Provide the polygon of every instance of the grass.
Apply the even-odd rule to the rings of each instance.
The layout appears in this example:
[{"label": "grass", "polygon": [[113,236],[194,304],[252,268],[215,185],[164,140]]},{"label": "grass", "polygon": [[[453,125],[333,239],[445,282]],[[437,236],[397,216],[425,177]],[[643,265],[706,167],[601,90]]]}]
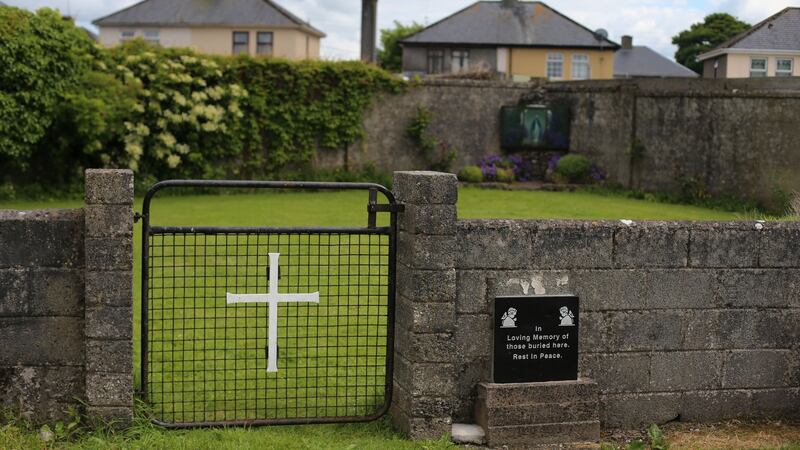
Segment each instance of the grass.
[{"label": "grass", "polygon": [[124,431],[97,430],[68,437],[57,437],[45,444],[36,430],[24,424],[0,425],[0,448],[7,450],[23,450],[49,448],[54,449],[89,450],[155,449],[160,450],[244,450],[279,449],[283,450],[316,449],[370,449],[375,450],[398,449],[444,450],[457,448],[445,437],[437,441],[411,442],[393,429],[388,417],[369,423],[332,425],[238,428],[225,428],[182,430],[165,430],[152,425],[142,419],[138,419],[134,426]]},{"label": "grass", "polygon": [[[385,244],[350,235],[315,238],[298,235],[280,237],[230,236],[211,238],[192,234],[180,237],[156,237],[151,255],[154,271],[151,276],[151,323],[150,388],[155,404],[150,412],[167,421],[242,419],[304,415],[368,415],[382,400],[382,354],[386,287],[385,271],[367,271],[367,262],[386,261]],[[150,218],[153,225],[233,226],[365,226],[366,192],[275,192],[266,194],[211,196],[156,197]],[[254,448],[268,444],[282,448],[417,448],[418,444],[439,447],[441,443],[413,444],[401,440],[384,419],[373,424],[305,427],[275,427],[248,431],[240,429],[167,432],[143,424],[121,435],[90,436],[75,443],[80,448]],[[734,220],[737,214],[691,206],[663,204],[587,193],[496,191],[465,188],[460,191],[459,218],[690,220]],[[321,306],[281,306],[279,374],[265,373],[266,313],[264,305],[228,306],[219,301],[232,286],[239,293],[265,293],[266,252],[281,251],[281,263],[287,275],[283,292],[321,292]],[[135,227],[135,336],[140,335],[140,226]],[[80,208],[81,201],[56,202],[11,202],[0,204],[0,209]],[[29,437],[8,438],[14,431],[0,431],[0,447],[13,447]],[[141,355],[135,346],[136,380]],[[339,286],[353,289],[342,293]]]},{"label": "grass", "polygon": [[800,421],[785,421],[763,420],[753,421],[732,420],[727,422],[702,424],[681,422],[672,422],[661,427],[652,426],[647,430],[612,431],[605,434],[601,450],[633,450],[644,449],[695,450],[800,450]]}]

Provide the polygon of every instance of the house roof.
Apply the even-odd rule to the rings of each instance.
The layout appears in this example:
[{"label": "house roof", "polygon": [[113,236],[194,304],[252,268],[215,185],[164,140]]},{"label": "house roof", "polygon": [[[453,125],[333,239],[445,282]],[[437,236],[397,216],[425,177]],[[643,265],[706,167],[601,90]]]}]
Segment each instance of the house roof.
[{"label": "house roof", "polygon": [[788,7],[747,30],[724,42],[708,52],[698,56],[698,60],[704,60],[735,49],[781,51],[800,51],[800,7]]},{"label": "house roof", "polygon": [[635,46],[629,49],[622,48],[615,53],[614,64],[614,73],[615,77],[627,78],[634,77],[680,77],[695,78],[700,75],[690,69],[667,58],[646,46]]},{"label": "house roof", "polygon": [[427,27],[421,31],[402,40],[401,43],[409,45],[420,44],[456,44],[510,46],[546,47],[608,48],[619,48],[618,44],[599,36],[594,32],[541,2],[520,2],[511,0],[501,1],[479,1],[458,12]]},{"label": "house roof", "polygon": [[289,28],[299,28],[321,37],[326,36],[323,32],[313,27],[287,10],[270,0],[144,0],[127,8],[98,19],[92,23],[98,26],[225,26],[269,26]]}]

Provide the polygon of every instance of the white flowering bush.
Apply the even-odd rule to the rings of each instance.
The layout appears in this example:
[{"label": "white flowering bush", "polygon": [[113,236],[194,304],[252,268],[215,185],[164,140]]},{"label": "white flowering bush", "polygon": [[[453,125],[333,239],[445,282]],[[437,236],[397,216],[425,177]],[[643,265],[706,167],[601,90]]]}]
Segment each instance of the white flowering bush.
[{"label": "white flowering bush", "polygon": [[110,52],[110,72],[122,83],[139,87],[137,99],[121,132],[121,146],[108,148],[109,152],[101,154],[102,160],[108,164],[143,172],[158,177],[182,175],[212,177],[225,175],[225,165],[217,163],[241,154],[243,142],[238,135],[244,115],[240,104],[248,98],[248,91],[237,84],[226,82],[223,74],[224,64],[211,57],[195,55],[190,50],[167,50],[150,47],[137,41]]}]

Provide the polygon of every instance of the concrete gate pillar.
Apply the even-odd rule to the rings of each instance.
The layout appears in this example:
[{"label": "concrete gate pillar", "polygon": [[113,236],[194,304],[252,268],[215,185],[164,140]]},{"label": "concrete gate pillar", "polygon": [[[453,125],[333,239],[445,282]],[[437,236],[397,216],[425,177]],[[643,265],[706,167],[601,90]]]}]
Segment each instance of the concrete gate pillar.
[{"label": "concrete gate pillar", "polygon": [[86,268],[85,279],[85,375],[86,399],[89,415],[112,421],[119,426],[126,426],[132,421],[133,413],[133,237],[133,203],[134,199],[133,174],[128,170],[86,170],[85,241]]},{"label": "concrete gate pillar", "polygon": [[394,391],[391,413],[395,425],[413,439],[439,438],[450,431],[456,395],[456,351],[453,336],[455,329],[456,278],[455,263],[457,245],[456,238],[456,221],[457,179],[455,175],[435,172],[395,172],[394,177],[394,192],[399,202],[405,204],[405,210],[399,217],[395,350]]}]

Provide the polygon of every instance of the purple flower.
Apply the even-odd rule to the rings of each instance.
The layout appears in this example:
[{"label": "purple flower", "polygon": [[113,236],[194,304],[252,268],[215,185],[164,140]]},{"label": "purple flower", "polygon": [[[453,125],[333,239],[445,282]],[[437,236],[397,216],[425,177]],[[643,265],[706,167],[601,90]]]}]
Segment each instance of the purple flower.
[{"label": "purple flower", "polygon": [[596,165],[592,165],[590,173],[590,177],[595,181],[602,181],[606,179],[606,174]]},{"label": "purple flower", "polygon": [[553,171],[557,168],[558,163],[562,157],[561,155],[553,155],[548,162],[548,166],[549,170]]}]

